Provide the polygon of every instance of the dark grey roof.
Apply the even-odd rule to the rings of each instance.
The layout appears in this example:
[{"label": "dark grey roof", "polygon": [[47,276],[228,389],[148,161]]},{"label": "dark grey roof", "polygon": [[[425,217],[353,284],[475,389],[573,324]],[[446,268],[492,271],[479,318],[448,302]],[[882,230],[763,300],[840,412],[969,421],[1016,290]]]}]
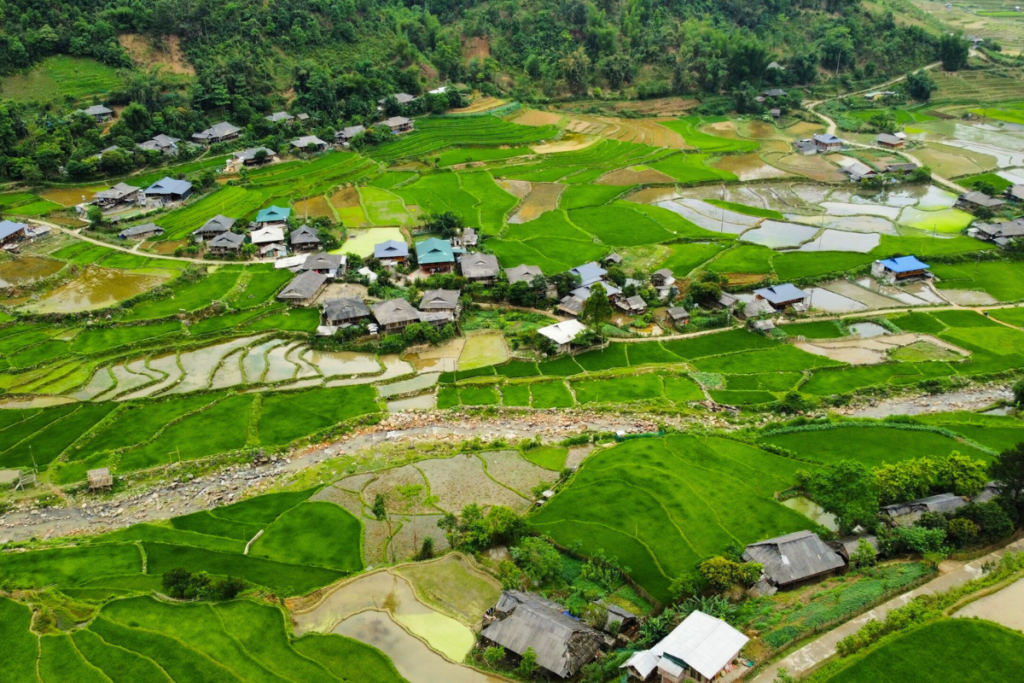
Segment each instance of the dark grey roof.
[{"label": "dark grey roof", "polygon": [[114,111],[103,105],[94,105],[79,111],[92,116],[96,116],[112,114]]},{"label": "dark grey roof", "polygon": [[851,536],[831,542],[828,544],[848,560],[855,553],[860,541],[865,540],[877,553],[879,549],[879,543],[877,537],[873,535],[866,535],[864,536]]},{"label": "dark grey roof", "polygon": [[359,125],[353,126],[346,127],[336,133],[336,140],[347,140],[353,138],[360,133],[364,133],[366,129],[365,126]]},{"label": "dark grey roof", "polygon": [[537,654],[537,665],[563,678],[571,677],[585,664],[591,661],[601,646],[603,638],[598,632],[581,622],[564,614],[562,607],[537,595],[515,591],[504,591],[496,608],[500,619],[491,623],[482,632],[482,636],[520,655],[530,648]]},{"label": "dark grey roof", "polygon": [[881,133],[876,138],[876,142],[879,144],[884,144],[897,145],[903,143],[903,139],[897,137],[893,135],[885,133]]},{"label": "dark grey roof", "polygon": [[543,273],[538,266],[526,265],[520,265],[512,268],[506,269],[505,274],[509,282],[512,283],[523,281],[530,283],[538,276],[543,276]]},{"label": "dark grey roof", "polygon": [[307,225],[303,225],[291,233],[289,237],[291,245],[319,244],[320,240],[317,230]]},{"label": "dark grey roof", "polygon": [[767,90],[762,93],[765,97],[779,97],[784,96],[788,93],[781,89],[776,88]]},{"label": "dark grey roof", "polygon": [[500,267],[498,263],[497,257],[491,254],[486,254],[478,252],[462,255],[459,259],[460,268],[464,277],[468,279],[484,279],[497,277],[500,271]]},{"label": "dark grey roof", "polygon": [[191,191],[193,185],[189,182],[184,180],[166,177],[150,185],[145,191],[145,195],[156,195],[160,196],[167,195],[184,195]]},{"label": "dark grey roof", "polygon": [[990,196],[985,193],[977,191],[973,191],[961,195],[960,199],[969,203],[979,206],[991,208],[996,208],[1001,206],[1006,203],[1004,201]]},{"label": "dark grey roof", "polygon": [[134,226],[121,231],[119,234],[120,238],[129,237],[140,235],[155,234],[164,234],[164,229],[151,222]]},{"label": "dark grey roof", "polygon": [[339,254],[332,254],[324,252],[320,252],[315,254],[311,254],[302,265],[302,269],[306,271],[313,270],[335,270],[340,269],[345,259],[343,255]]},{"label": "dark grey roof", "polygon": [[307,136],[303,136],[291,141],[290,144],[294,147],[300,149],[305,149],[311,144],[318,147],[326,147],[327,143],[321,139],[313,135],[309,135]]},{"label": "dark grey roof", "polygon": [[236,160],[245,161],[254,160],[258,152],[262,151],[266,153],[266,159],[276,155],[275,151],[269,148],[262,146],[250,148],[232,154]]},{"label": "dark grey roof", "polygon": [[772,584],[782,586],[813,577],[843,567],[845,562],[815,534],[809,531],[800,531],[746,546],[742,556],[745,561],[762,563],[764,574]]},{"label": "dark grey roof", "polygon": [[221,215],[217,215],[210,219],[202,226],[192,233],[195,235],[218,234],[230,231],[235,222],[235,219]]},{"label": "dark grey roof", "polygon": [[953,493],[943,493],[903,503],[887,505],[880,508],[881,514],[894,518],[906,515],[919,515],[925,512],[933,512],[940,513],[949,512],[967,504],[964,498]]},{"label": "dark grey roof", "polygon": [[419,305],[421,310],[453,310],[457,308],[460,294],[459,290],[451,290],[438,289],[425,291]]},{"label": "dark grey roof", "polygon": [[991,238],[1005,237],[1019,237],[1024,236],[1024,219],[1018,218],[1013,220],[1000,223],[975,223],[971,226]]},{"label": "dark grey roof", "polygon": [[[417,98],[412,95],[405,93],[395,93],[394,96],[398,103],[403,105],[413,101]],[[381,98],[377,103],[383,105],[387,100],[387,98]]]},{"label": "dark grey roof", "polygon": [[263,117],[268,121],[273,122],[288,121],[293,119],[294,117],[286,112],[282,111],[278,111],[280,112],[275,112],[270,115]]},{"label": "dark grey roof", "polygon": [[313,271],[305,271],[292,280],[277,296],[278,299],[287,300],[304,300],[312,298],[326,283],[328,279],[327,275],[319,274]]},{"label": "dark grey roof", "polygon": [[106,190],[98,192],[94,195],[94,199],[109,199],[118,200],[139,192],[140,188],[121,182]]},{"label": "dark grey roof", "polygon": [[617,622],[621,625],[624,626],[631,622],[636,622],[638,619],[636,615],[615,604],[608,602],[601,598],[597,603],[608,610],[608,616],[603,629],[608,630],[612,624]]},{"label": "dark grey roof", "polygon": [[614,252],[601,259],[603,263],[613,263],[618,264],[622,262],[623,258],[618,253]]},{"label": "dark grey roof", "polygon": [[684,308],[680,307],[672,307],[667,310],[667,314],[671,319],[676,321],[686,319],[688,319],[690,316],[689,312]]},{"label": "dark grey roof", "polygon": [[394,128],[404,126],[410,124],[411,120],[408,118],[399,116],[395,116],[387,119],[382,122],[382,126],[383,125],[390,128]]},{"label": "dark grey roof", "polygon": [[907,162],[905,163],[890,163],[885,166],[885,170],[888,172],[901,172],[912,171],[918,168],[917,163]]},{"label": "dark grey roof", "polygon": [[244,235],[228,232],[224,232],[219,234],[207,243],[210,248],[236,249],[240,249],[243,244],[245,239]]},{"label": "dark grey roof", "polygon": [[324,315],[327,320],[333,322],[341,322],[371,316],[370,310],[362,300],[354,298],[341,298],[327,301],[324,305]]},{"label": "dark grey roof", "polygon": [[579,315],[582,311],[585,304],[585,300],[570,294],[563,298],[559,303],[558,307],[574,315]]},{"label": "dark grey roof", "polygon": [[205,140],[213,138],[221,138],[238,133],[241,129],[227,122],[220,122],[201,132],[193,134],[193,138],[201,140]]},{"label": "dark grey roof", "polygon": [[406,299],[392,299],[373,304],[371,308],[373,315],[378,322],[384,325],[416,322],[420,322],[420,313]]}]

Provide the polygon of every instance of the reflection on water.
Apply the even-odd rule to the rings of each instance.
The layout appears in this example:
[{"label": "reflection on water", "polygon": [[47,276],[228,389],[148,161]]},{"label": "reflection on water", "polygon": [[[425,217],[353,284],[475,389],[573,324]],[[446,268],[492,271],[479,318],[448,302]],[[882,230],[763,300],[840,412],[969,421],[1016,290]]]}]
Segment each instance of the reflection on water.
[{"label": "reflection on water", "polygon": [[356,615],[339,624],[332,632],[372,645],[386,654],[392,661],[400,674],[411,683],[504,683],[503,679],[487,675],[470,668],[453,664],[434,652],[422,642],[405,631],[394,622],[387,613],[370,610]]},{"label": "reflection on water", "polygon": [[416,396],[387,402],[387,408],[389,413],[396,413],[411,410],[428,410],[434,408],[436,404],[436,398],[435,394],[429,393]]},{"label": "reflection on water", "polygon": [[0,287],[14,286],[28,284],[46,278],[60,271],[64,264],[60,261],[29,255],[18,257],[10,261],[0,263]]},{"label": "reflection on water", "polygon": [[378,388],[381,397],[389,397],[428,389],[436,384],[440,375],[437,373],[426,373],[415,376],[416,377],[391,384],[383,385]]},{"label": "reflection on water", "polygon": [[819,287],[814,287],[807,290],[810,296],[810,306],[815,309],[828,312],[840,313],[864,310],[868,307],[859,302],[838,294],[829,291]]},{"label": "reflection on water", "polygon": [[773,248],[795,247],[813,238],[819,232],[817,228],[790,223],[786,223],[770,220],[765,220],[758,229],[748,231],[741,236],[740,240]]},{"label": "reflection on water", "polygon": [[849,331],[853,334],[865,339],[888,335],[889,331],[879,324],[871,322],[861,322],[849,326]]},{"label": "reflection on water", "polygon": [[37,312],[71,312],[89,310],[106,307],[135,296],[163,282],[165,278],[152,275],[144,275],[112,269],[89,266],[83,270],[80,276],[43,296],[37,303],[30,304],[29,308]]},{"label": "reflection on water", "polygon": [[374,356],[369,354],[349,352],[309,351],[301,356],[320,369],[321,373],[326,377],[345,375],[373,374],[381,372],[381,367]]},{"label": "reflection on water", "polygon": [[830,229],[826,229],[815,239],[802,245],[799,250],[804,252],[829,251],[839,251],[863,253],[868,253],[880,244],[880,235],[876,234],[853,233]]}]

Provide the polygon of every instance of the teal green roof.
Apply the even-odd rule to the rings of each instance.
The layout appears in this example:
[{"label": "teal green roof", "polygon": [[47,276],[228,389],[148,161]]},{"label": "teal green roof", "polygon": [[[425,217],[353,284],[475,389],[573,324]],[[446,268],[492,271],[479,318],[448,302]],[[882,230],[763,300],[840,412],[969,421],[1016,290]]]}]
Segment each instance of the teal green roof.
[{"label": "teal green roof", "polygon": [[256,220],[257,223],[268,222],[285,221],[289,216],[292,209],[275,206],[271,206],[258,212]]},{"label": "teal green roof", "polygon": [[430,238],[416,244],[417,262],[421,265],[439,263],[454,262],[455,259],[452,247],[449,241],[436,238]]}]

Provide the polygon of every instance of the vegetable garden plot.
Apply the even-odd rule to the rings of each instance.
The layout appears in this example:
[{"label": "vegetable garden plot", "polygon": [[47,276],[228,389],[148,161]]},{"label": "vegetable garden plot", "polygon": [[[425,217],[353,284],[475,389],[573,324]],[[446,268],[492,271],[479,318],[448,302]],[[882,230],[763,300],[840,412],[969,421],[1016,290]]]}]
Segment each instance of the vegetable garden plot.
[{"label": "vegetable garden plot", "polygon": [[585,554],[605,553],[631,569],[631,576],[659,600],[667,600],[669,580],[692,572],[694,564],[703,557],[720,552],[729,544],[743,544],[780,534],[813,527],[811,521],[774,501],[773,493],[791,486],[797,469],[814,466],[773,455],[737,442],[713,438],[704,441],[684,435],[657,439],[634,440],[594,454],[584,462],[572,484],[530,517],[529,526],[568,547],[579,541]]}]

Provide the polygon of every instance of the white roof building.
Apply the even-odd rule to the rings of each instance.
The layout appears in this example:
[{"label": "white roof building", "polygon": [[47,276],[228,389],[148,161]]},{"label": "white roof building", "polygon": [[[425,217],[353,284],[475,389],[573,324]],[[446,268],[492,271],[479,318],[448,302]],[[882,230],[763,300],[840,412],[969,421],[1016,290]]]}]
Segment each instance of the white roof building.
[{"label": "white roof building", "polygon": [[288,268],[288,269],[297,268],[303,265],[308,257],[308,254],[300,254],[300,255],[277,259],[274,263],[275,269],[279,269]]},{"label": "white roof building", "polygon": [[570,343],[577,337],[579,333],[585,331],[587,327],[577,320],[574,319],[565,321],[538,329],[538,333],[550,339],[560,346],[564,346]]},{"label": "white roof building", "polygon": [[649,650],[634,653],[620,668],[626,668],[634,676],[646,680],[656,668],[667,680],[681,680],[687,670],[695,671],[708,680],[712,680],[735,659],[749,639],[745,635],[721,620],[699,611],[694,611],[667,636]]},{"label": "white roof building", "polygon": [[278,227],[267,227],[250,233],[250,238],[253,244],[259,245],[275,243],[282,243],[284,240],[284,232],[282,228]]}]

